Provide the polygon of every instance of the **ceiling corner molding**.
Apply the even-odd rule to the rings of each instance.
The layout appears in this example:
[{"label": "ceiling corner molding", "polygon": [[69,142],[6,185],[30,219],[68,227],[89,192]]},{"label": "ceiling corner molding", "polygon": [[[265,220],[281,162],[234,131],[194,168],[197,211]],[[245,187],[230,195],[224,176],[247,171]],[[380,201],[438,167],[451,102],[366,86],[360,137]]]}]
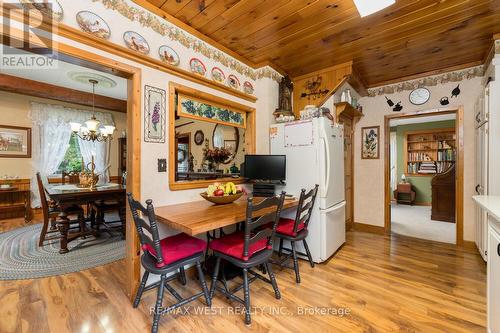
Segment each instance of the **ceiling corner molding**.
[{"label": "ceiling corner molding", "polygon": [[411,80],[402,81],[397,83],[380,86],[368,89],[368,97],[372,97],[400,92],[413,90],[422,87],[427,87],[436,86],[440,84],[445,84],[449,82],[457,82],[483,76],[485,71],[485,65],[477,65],[479,66],[470,67],[459,70],[445,72],[440,74],[427,76]]}]

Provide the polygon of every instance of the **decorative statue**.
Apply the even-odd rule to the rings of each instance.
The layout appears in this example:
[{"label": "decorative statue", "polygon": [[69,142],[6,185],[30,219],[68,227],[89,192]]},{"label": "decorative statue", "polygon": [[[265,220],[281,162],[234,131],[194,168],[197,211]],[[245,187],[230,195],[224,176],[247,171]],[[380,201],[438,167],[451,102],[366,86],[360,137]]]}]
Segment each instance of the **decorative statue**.
[{"label": "decorative statue", "polygon": [[291,101],[293,89],[293,84],[289,76],[283,77],[279,85],[279,108],[276,112],[292,112],[292,103]]}]

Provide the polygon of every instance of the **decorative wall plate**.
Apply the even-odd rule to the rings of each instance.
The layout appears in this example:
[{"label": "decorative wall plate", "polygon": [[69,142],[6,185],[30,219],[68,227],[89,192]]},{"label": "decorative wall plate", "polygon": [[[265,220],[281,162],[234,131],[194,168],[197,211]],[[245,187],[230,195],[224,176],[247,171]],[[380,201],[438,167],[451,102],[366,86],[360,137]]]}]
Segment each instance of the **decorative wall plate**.
[{"label": "decorative wall plate", "polygon": [[179,56],[171,47],[164,45],[159,48],[159,55],[162,60],[163,61],[169,64],[174,66],[178,66],[180,62],[180,60]]},{"label": "decorative wall plate", "polygon": [[198,130],[195,132],[194,139],[196,145],[201,145],[204,141],[204,134],[202,130]]},{"label": "decorative wall plate", "polygon": [[206,70],[206,68],[202,61],[196,58],[192,58],[190,61],[190,66],[191,72],[195,73],[202,76],[205,76]]},{"label": "decorative wall plate", "polygon": [[238,90],[240,89],[240,82],[236,76],[232,74],[231,73],[228,77],[228,83],[231,88]]},{"label": "decorative wall plate", "polygon": [[61,21],[63,17],[63,8],[57,0],[53,0],[48,3],[46,1],[28,0],[21,0],[23,7],[29,10],[36,10],[40,12],[43,16],[50,17],[56,21]]},{"label": "decorative wall plate", "polygon": [[249,94],[253,94],[254,90],[254,88],[252,84],[248,81],[245,81],[243,85],[243,89],[245,93]]},{"label": "decorative wall plate", "polygon": [[226,78],[224,73],[221,69],[217,67],[213,67],[211,71],[212,79],[217,82],[222,83],[224,82]]},{"label": "decorative wall plate", "polygon": [[128,48],[129,48],[135,51],[145,54],[149,54],[150,50],[149,44],[147,42],[141,35],[133,31],[126,31],[123,35],[123,37],[124,41]]},{"label": "decorative wall plate", "polygon": [[78,24],[82,30],[95,36],[101,38],[106,39],[110,39],[111,31],[109,26],[101,17],[94,13],[89,11],[81,11],[77,13],[76,18]]}]

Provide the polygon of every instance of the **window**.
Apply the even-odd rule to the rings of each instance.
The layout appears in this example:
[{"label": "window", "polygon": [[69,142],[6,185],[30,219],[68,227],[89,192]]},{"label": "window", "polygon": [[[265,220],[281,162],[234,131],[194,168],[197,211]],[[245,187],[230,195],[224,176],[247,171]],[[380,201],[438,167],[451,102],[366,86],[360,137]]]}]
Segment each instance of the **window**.
[{"label": "window", "polygon": [[59,166],[58,170],[55,172],[60,175],[63,171],[70,172],[80,172],[82,169],[82,157],[78,141],[78,137],[74,134],[72,134],[69,142],[67,151],[66,151],[64,159]]}]

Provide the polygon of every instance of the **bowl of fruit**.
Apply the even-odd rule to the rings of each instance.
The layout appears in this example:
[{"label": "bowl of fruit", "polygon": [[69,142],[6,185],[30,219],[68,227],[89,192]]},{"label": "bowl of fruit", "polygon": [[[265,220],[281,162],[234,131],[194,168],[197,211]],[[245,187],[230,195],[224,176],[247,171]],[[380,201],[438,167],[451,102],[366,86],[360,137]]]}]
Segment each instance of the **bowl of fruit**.
[{"label": "bowl of fruit", "polygon": [[240,186],[236,186],[233,182],[229,182],[225,184],[216,183],[212,185],[208,186],[207,191],[200,194],[202,197],[208,201],[218,205],[228,204],[233,202],[241,197],[245,193]]}]

